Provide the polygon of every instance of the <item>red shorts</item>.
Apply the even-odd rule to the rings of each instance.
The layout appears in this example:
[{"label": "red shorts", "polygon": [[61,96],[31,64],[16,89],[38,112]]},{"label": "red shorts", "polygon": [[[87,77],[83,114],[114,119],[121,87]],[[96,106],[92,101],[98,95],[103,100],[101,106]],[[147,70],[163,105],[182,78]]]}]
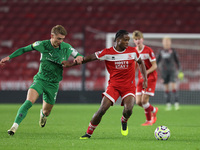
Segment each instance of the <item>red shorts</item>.
[{"label": "red shorts", "polygon": [[137,86],[136,95],[140,95],[144,94],[152,96],[154,96],[156,85],[156,79],[148,79],[148,84],[146,90],[146,92],[144,91],[143,86],[143,79],[140,79],[138,82]]},{"label": "red shorts", "polygon": [[121,105],[123,106],[123,99],[130,95],[133,95],[131,96],[135,97],[136,88],[135,85],[120,87],[116,87],[109,85],[108,86],[106,90],[106,91],[101,95],[106,97],[114,104],[115,104],[119,97],[120,95],[122,99]]}]

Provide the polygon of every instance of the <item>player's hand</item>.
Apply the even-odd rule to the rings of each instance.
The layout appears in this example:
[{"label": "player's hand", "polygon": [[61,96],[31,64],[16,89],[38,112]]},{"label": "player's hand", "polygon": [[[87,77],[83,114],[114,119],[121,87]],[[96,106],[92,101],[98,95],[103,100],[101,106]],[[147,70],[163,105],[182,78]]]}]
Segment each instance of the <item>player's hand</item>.
[{"label": "player's hand", "polygon": [[71,63],[68,61],[62,61],[62,63],[61,63],[63,67],[70,67],[74,65],[75,65],[75,63]]},{"label": "player's hand", "polygon": [[0,65],[2,66],[6,64],[4,63],[10,60],[10,57],[8,56],[4,58],[0,61]]},{"label": "player's hand", "polygon": [[182,80],[184,79],[184,73],[181,71],[179,71],[178,76],[179,79]]},{"label": "player's hand", "polygon": [[82,56],[77,56],[74,60],[73,62],[78,64],[78,65],[82,64],[83,58]]}]

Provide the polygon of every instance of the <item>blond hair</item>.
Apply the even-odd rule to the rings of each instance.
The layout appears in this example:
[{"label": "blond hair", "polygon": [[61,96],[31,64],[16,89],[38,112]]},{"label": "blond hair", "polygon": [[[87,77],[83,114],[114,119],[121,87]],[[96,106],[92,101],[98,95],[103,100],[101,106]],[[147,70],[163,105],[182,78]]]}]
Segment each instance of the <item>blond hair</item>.
[{"label": "blond hair", "polygon": [[67,32],[65,28],[61,25],[57,25],[53,27],[51,31],[51,34],[55,34],[56,35],[60,34],[65,36],[66,34],[67,36]]},{"label": "blond hair", "polygon": [[170,49],[171,48],[171,44],[172,42],[170,37],[166,36],[162,39],[163,48],[166,49]]},{"label": "blond hair", "polygon": [[171,42],[171,38],[167,36],[163,37],[162,41],[166,40],[170,40]]},{"label": "blond hair", "polygon": [[143,33],[140,31],[139,30],[135,30],[132,35],[133,39],[138,38],[143,38]]}]

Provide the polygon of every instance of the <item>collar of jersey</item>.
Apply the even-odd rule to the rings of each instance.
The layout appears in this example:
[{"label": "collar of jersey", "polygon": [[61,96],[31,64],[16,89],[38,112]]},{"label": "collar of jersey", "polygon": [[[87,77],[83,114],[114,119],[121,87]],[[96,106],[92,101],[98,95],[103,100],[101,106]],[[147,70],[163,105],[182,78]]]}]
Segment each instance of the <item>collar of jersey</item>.
[{"label": "collar of jersey", "polygon": [[136,47],[136,48],[139,54],[140,53],[144,50],[145,45],[144,44],[141,51],[138,50],[138,47]]},{"label": "collar of jersey", "polygon": [[123,51],[117,51],[113,45],[113,48],[116,52],[121,53],[125,52],[126,50],[126,49]]},{"label": "collar of jersey", "polygon": [[60,51],[61,47],[61,45],[60,43],[59,48],[54,48],[53,45],[52,45],[50,40],[49,39],[50,44],[53,49],[59,49]]}]

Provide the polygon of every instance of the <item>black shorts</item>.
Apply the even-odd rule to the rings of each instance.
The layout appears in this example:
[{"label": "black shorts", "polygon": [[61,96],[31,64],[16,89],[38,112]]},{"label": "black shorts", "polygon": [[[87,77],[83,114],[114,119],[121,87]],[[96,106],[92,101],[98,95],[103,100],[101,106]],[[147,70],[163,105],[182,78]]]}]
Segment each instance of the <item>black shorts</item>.
[{"label": "black shorts", "polygon": [[167,84],[171,82],[176,82],[176,71],[163,71],[161,74],[163,81],[164,79],[164,84]]}]

